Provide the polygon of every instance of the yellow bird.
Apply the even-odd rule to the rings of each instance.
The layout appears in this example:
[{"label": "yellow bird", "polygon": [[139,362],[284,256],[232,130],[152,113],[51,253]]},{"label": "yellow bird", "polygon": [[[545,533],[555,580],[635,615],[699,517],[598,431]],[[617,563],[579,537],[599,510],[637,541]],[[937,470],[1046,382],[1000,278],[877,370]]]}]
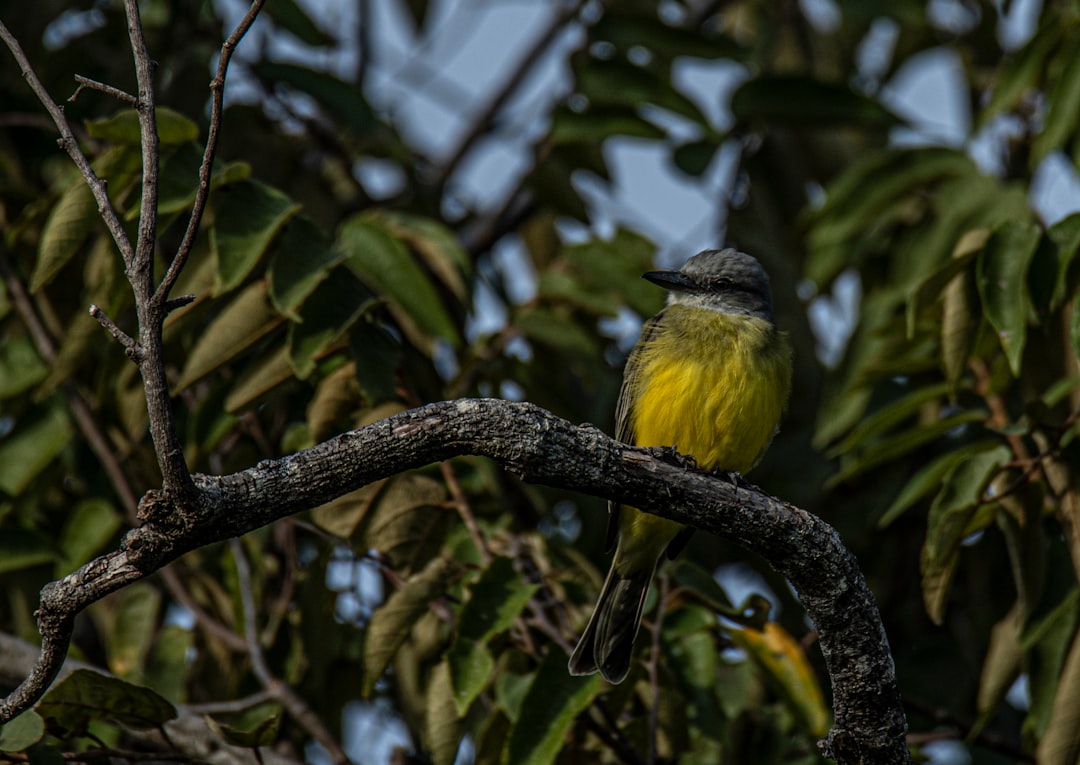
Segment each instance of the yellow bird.
[{"label": "yellow bird", "polygon": [[[680,270],[648,272],[642,277],[668,290],[667,306],[644,324],[641,336],[627,360],[616,412],[617,439],[639,446],[673,446],[680,454],[692,456],[700,467],[746,473],[758,463],[770,443],[786,407],[791,385],[792,353],[786,335],[775,326],[768,277],[756,258],[731,248],[704,251],[690,258]],[[598,672],[611,683],[620,683],[627,675],[649,585],[661,556],[674,557],[686,542],[692,528],[610,502],[609,537],[618,534],[615,555],[594,612],[569,661],[569,671],[576,676]]]}]

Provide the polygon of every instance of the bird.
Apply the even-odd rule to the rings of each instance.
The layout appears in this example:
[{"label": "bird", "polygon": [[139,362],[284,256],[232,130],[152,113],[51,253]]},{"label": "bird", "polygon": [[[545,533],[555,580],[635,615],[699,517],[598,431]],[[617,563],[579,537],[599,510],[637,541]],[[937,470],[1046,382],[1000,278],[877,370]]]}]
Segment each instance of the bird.
[{"label": "bird", "polygon": [[[759,462],[772,440],[787,406],[792,376],[792,350],[786,335],[775,326],[768,274],[754,257],[731,247],[705,250],[691,257],[679,270],[648,271],[642,277],[668,291],[665,308],[644,323],[640,337],[628,356],[616,409],[616,439],[636,446],[671,447],[705,469],[746,473]],[[622,682],[628,674],[648,588],[661,558],[674,558],[688,541],[693,528],[609,501],[608,544],[615,542],[615,553],[596,605],[567,665],[572,675],[599,674],[612,685]]]}]

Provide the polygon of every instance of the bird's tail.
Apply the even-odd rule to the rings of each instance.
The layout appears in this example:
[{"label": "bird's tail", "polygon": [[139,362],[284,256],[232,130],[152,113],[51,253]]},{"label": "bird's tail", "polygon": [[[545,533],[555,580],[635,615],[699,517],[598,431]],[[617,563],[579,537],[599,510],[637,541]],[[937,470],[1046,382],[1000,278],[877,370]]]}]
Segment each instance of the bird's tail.
[{"label": "bird's tail", "polygon": [[632,658],[634,641],[640,625],[644,603],[654,569],[641,570],[620,574],[614,561],[592,615],[569,661],[569,672],[574,675],[584,675],[599,672],[610,683],[619,683],[627,676]]}]

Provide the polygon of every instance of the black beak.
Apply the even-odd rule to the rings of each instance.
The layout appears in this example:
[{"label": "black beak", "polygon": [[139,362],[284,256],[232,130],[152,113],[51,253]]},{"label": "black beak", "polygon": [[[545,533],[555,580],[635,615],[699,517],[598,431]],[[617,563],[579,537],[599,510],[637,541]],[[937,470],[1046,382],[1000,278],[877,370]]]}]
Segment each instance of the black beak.
[{"label": "black beak", "polygon": [[671,291],[689,291],[695,287],[695,283],[690,277],[679,271],[654,271],[643,274],[642,277],[652,283]]}]

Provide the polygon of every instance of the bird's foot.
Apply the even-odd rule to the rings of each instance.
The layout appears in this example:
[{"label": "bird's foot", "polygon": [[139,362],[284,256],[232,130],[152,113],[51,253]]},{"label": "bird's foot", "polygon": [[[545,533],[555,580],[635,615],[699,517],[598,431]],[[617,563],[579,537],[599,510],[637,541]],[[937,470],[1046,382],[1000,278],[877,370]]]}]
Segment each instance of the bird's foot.
[{"label": "bird's foot", "polygon": [[709,472],[714,476],[726,480],[735,488],[744,487],[748,486],[749,484],[740,472],[731,470],[727,470],[720,468],[715,468]]},{"label": "bird's foot", "polygon": [[686,469],[697,469],[699,466],[695,458],[691,455],[682,454],[673,446],[661,446],[657,447],[649,447],[648,450],[651,455],[667,463]]}]

